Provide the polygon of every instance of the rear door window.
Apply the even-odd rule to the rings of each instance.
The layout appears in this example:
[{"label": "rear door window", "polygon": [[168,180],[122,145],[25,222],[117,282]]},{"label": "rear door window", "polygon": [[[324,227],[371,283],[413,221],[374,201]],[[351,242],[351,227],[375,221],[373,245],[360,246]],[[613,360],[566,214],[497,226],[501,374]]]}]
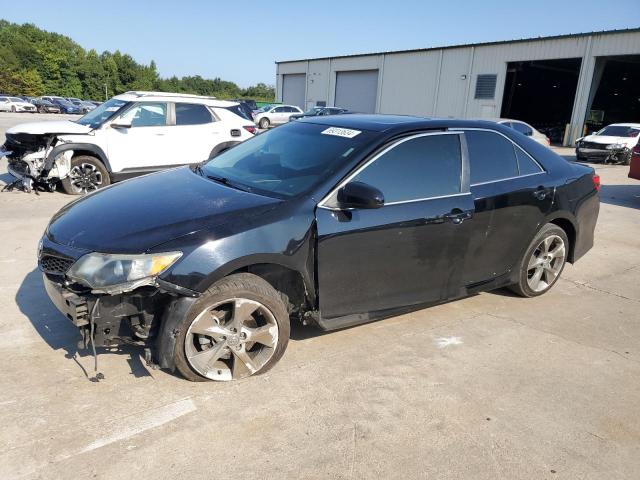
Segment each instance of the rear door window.
[{"label": "rear door window", "polygon": [[403,141],[379,157],[354,177],[352,181],[364,182],[381,190],[385,199],[385,204],[397,202],[412,201],[461,193],[461,183],[462,161],[459,135],[453,134],[444,135],[427,135],[416,137]]},{"label": "rear door window", "polygon": [[187,125],[195,125],[211,123],[213,120],[212,114],[205,105],[197,104],[175,103],[176,126]]},{"label": "rear door window", "polygon": [[471,185],[476,184],[492,182],[515,177],[519,175],[518,164],[514,149],[513,143],[495,132],[479,130],[466,130],[465,133],[469,155],[470,167],[470,175]]}]

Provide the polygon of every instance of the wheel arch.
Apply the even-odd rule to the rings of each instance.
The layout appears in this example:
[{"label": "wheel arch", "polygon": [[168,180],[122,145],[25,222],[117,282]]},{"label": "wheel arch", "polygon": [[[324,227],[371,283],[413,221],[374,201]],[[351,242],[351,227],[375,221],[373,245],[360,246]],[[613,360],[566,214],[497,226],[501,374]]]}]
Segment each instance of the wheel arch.
[{"label": "wheel arch", "polygon": [[211,159],[223,152],[241,143],[243,143],[239,141],[227,141],[219,144],[214,147],[211,151],[209,155],[208,159]]},{"label": "wheel arch", "polygon": [[84,155],[93,156],[102,162],[110,173],[112,173],[112,169],[107,157],[103,150],[97,145],[86,143],[64,143],[66,144],[59,145],[53,148],[45,160],[45,168],[47,171],[51,169],[56,158],[63,153],[67,151],[73,151],[73,156]]},{"label": "wheel arch", "polygon": [[567,216],[557,215],[547,219],[547,223],[550,223],[555,225],[562,229],[566,234],[569,241],[569,247],[568,251],[567,260],[569,263],[573,263],[574,261],[575,248],[577,236],[577,228],[574,221]]},{"label": "wheel arch", "polygon": [[251,273],[265,280],[277,290],[287,297],[289,311],[301,310],[312,308],[315,303],[315,287],[311,278],[298,268],[271,256],[252,256],[232,262],[218,269],[199,286],[198,290],[202,292],[221,279],[230,275],[243,272]]}]

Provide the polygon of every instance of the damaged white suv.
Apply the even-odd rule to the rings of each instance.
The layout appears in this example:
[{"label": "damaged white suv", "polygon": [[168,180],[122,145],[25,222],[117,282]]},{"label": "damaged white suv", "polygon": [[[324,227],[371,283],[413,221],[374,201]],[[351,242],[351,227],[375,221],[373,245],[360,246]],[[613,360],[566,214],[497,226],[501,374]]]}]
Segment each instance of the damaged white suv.
[{"label": "damaged white suv", "polygon": [[112,98],[76,121],[47,121],[21,124],[7,130],[5,143],[0,149],[0,155],[8,158],[8,171],[18,179],[11,186],[18,186],[27,191],[37,189],[53,191],[59,183],[67,194],[80,194],[89,192],[126,178],[180,165],[201,162],[253,136],[256,130],[255,124],[246,118],[237,103],[193,95],[152,92],[129,92]]}]

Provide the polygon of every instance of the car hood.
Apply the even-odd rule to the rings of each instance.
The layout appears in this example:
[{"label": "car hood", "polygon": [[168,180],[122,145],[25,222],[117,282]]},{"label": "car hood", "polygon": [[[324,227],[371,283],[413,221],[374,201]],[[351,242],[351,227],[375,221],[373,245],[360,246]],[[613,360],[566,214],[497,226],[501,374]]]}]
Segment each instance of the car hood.
[{"label": "car hood", "polygon": [[29,134],[84,134],[88,133],[92,130],[90,127],[74,122],[66,120],[62,120],[58,121],[52,121],[32,122],[20,124],[10,128],[5,133],[18,134],[24,133]]},{"label": "car hood", "polygon": [[604,135],[588,135],[581,140],[584,141],[596,143],[601,144],[610,144],[621,143],[628,144],[637,142],[637,138],[629,137],[606,136]]},{"label": "car hood", "polygon": [[15,105],[23,107],[30,106],[34,106],[34,105],[28,102],[12,102],[12,105]]},{"label": "car hood", "polygon": [[205,178],[194,172],[187,166],[141,177],[120,183],[84,197],[66,206],[53,217],[47,230],[48,237],[53,242],[75,248],[106,253],[142,253],[155,246],[188,234],[209,229],[232,221],[261,215],[275,207],[281,200],[240,191]]}]

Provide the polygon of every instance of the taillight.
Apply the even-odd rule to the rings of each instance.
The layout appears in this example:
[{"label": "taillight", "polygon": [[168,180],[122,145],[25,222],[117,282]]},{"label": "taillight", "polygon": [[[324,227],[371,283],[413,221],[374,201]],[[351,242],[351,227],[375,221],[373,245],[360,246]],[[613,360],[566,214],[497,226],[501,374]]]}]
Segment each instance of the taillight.
[{"label": "taillight", "polygon": [[632,155],[639,156],[640,156],[640,144],[639,144],[635,146],[632,151]]},{"label": "taillight", "polygon": [[247,131],[252,134],[255,134],[256,132],[256,127],[254,126],[243,126],[243,128]]},{"label": "taillight", "polygon": [[601,177],[597,174],[593,174],[592,178],[595,190],[598,191],[600,190],[601,183],[600,178]]},{"label": "taillight", "polygon": [[549,147],[551,144],[549,137],[545,137],[546,139],[546,141]]}]

